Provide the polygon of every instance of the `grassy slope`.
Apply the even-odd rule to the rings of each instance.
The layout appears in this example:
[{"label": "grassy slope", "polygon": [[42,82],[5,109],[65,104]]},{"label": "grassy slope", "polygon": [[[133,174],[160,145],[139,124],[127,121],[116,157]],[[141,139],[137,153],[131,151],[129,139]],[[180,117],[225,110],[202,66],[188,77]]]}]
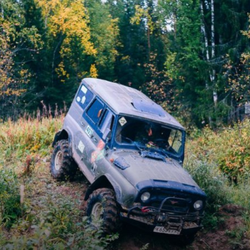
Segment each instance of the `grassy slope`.
[{"label": "grassy slope", "polygon": [[[82,216],[80,206],[86,185],[86,180],[82,178],[71,183],[70,182],[60,183],[52,179],[49,172],[49,163],[52,150],[51,145],[55,132],[61,128],[63,117],[52,119],[33,120],[21,119],[15,123],[10,121],[0,125],[0,235],[0,249],[6,247],[12,249],[32,249],[36,247],[46,249],[103,249],[113,237],[109,237],[99,240],[100,232],[94,232],[87,227],[86,221]],[[24,192],[19,195],[22,188],[24,188]],[[74,185],[74,193],[71,192]],[[20,199],[24,199],[21,205]]]},{"label": "grassy slope", "polygon": [[[60,129],[63,117],[55,119],[47,119],[37,120],[21,119],[15,123],[10,121],[0,125],[0,230],[0,248],[8,246],[13,248],[26,249],[30,247],[40,247],[57,249],[62,248],[77,249],[81,248],[94,249],[105,247],[110,239],[98,240],[98,233],[93,234],[92,230],[86,229],[86,223],[81,216],[80,205],[86,184],[84,179],[77,180],[72,183],[59,183],[54,181],[49,174],[49,163],[52,150],[50,146],[56,131]],[[250,193],[248,161],[250,142],[250,122],[246,120],[245,124],[240,124],[235,127],[215,133],[207,128],[201,132],[197,130],[187,145],[185,166],[208,195],[207,213],[204,222],[206,230],[216,228],[220,221],[220,216],[217,212],[222,205],[228,203],[233,203],[244,207],[245,211],[244,215],[245,225],[243,229],[245,235],[250,233],[250,221],[249,217],[250,205]],[[228,178],[222,174],[221,170],[230,175],[233,180],[237,179],[237,185],[229,183]],[[20,205],[20,187],[24,187],[24,191],[21,196],[24,201]],[[74,185],[74,193],[70,192]]]}]

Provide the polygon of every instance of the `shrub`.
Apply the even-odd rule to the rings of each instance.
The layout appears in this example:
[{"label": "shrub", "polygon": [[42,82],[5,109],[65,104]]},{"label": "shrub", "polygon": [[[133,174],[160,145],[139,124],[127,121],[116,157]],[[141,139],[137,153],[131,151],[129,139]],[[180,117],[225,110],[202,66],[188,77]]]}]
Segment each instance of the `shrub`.
[{"label": "shrub", "polygon": [[228,188],[227,181],[223,175],[216,173],[216,168],[212,165],[207,163],[199,162],[194,162],[192,166],[188,165],[186,166],[189,171],[197,183],[203,190],[206,193],[207,197],[205,212],[205,216],[203,222],[204,227],[208,229],[213,229],[217,227],[221,220],[220,216],[217,213],[220,207],[229,202],[230,202],[230,195],[228,192]]},{"label": "shrub", "polygon": [[[234,128],[226,128],[220,131],[213,131],[207,127],[201,131],[195,131],[195,134],[192,134],[192,140],[187,141],[186,157],[185,166],[201,188],[207,193],[207,206],[205,210],[205,217],[203,223],[206,228],[214,228],[221,220],[221,216],[217,213],[218,209],[226,203],[232,203],[244,208],[248,211],[250,210],[250,196],[249,159],[248,153],[250,145],[249,139],[250,137],[250,123],[248,119],[242,123],[235,125]],[[229,180],[237,180],[237,185]],[[243,149],[243,145],[245,154],[242,153]],[[249,224],[249,219],[247,219]]]},{"label": "shrub", "polygon": [[68,249],[77,250],[81,249],[94,250],[102,250],[106,249],[109,244],[113,241],[118,238],[117,234],[112,235],[108,235],[105,237],[101,237],[103,231],[99,230],[94,230],[90,228],[87,224],[85,218],[83,221],[75,225],[75,231],[71,232],[70,231],[64,235],[64,238],[52,236],[50,230],[52,226],[51,224],[47,224],[34,227],[33,234],[31,235],[22,235],[19,237],[14,236],[7,240],[3,238],[0,238],[0,245],[1,249],[52,249]]},{"label": "shrub", "polygon": [[203,162],[197,161],[199,162],[193,161],[192,165],[186,165],[186,167],[197,183],[204,191],[207,195],[207,206],[206,211],[210,213],[213,213],[217,211],[220,206],[226,204],[230,200],[229,198],[227,180],[224,176],[216,171],[216,167],[213,165]]},{"label": "shrub", "polygon": [[229,177],[230,180],[234,180],[235,182],[240,178],[248,178],[250,175],[250,144],[249,140],[250,136],[250,120],[245,120],[244,122],[240,123],[234,125],[234,127],[223,128],[219,131],[213,131],[207,127],[198,133],[197,131],[193,136],[195,139],[190,143],[189,147],[193,154],[197,155],[198,159],[206,159],[206,161],[210,163],[217,164],[222,173]]},{"label": "shrub", "polygon": [[[104,237],[102,230],[94,230],[88,225],[86,217],[80,217],[80,211],[77,207],[75,201],[70,199],[67,197],[59,195],[52,195],[50,194],[46,197],[40,197],[39,202],[35,207],[36,209],[38,204],[40,208],[33,211],[36,215],[31,222],[31,226],[24,234],[14,235],[10,238],[4,237],[0,238],[0,248],[7,249],[74,249],[103,250],[114,240],[119,236],[117,234]],[[23,225],[23,221],[20,225],[16,225],[16,229],[20,230]]]}]

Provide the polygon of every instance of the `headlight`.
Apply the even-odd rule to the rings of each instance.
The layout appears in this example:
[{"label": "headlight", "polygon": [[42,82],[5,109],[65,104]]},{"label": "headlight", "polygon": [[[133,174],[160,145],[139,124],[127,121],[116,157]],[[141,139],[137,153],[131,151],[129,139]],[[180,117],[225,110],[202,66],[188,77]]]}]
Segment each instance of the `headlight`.
[{"label": "headlight", "polygon": [[150,193],[148,192],[144,192],[141,196],[141,201],[144,202],[148,201],[150,197]]},{"label": "headlight", "polygon": [[199,200],[198,200],[193,204],[195,205],[193,205],[196,210],[201,210],[203,207],[203,201]]}]

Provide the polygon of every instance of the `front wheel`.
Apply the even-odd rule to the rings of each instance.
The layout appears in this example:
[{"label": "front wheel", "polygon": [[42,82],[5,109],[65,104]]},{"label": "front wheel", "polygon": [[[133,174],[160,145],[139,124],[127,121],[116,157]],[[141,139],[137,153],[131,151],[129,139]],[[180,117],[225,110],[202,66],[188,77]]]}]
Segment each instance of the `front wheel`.
[{"label": "front wheel", "polygon": [[67,178],[67,177],[71,177],[71,178],[75,175],[77,167],[76,164],[69,154],[69,144],[67,140],[61,140],[56,143],[56,144],[52,155],[50,169],[52,177],[58,180],[63,180]]},{"label": "front wheel", "polygon": [[106,188],[102,188],[94,191],[90,196],[87,202],[86,207],[86,214],[89,218],[90,225],[94,227],[96,229],[102,229],[104,233],[109,234],[114,232],[117,231],[120,225],[119,215],[119,211],[113,190]]}]

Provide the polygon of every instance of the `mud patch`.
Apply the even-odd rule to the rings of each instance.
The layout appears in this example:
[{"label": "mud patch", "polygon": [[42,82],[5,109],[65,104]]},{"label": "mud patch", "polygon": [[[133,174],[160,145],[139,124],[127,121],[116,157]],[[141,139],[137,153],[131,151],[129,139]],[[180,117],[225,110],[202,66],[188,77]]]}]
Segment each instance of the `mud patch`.
[{"label": "mud patch", "polygon": [[250,239],[246,232],[246,226],[243,217],[244,209],[236,205],[230,204],[224,206],[219,210],[219,214],[225,221],[220,225],[219,229],[215,230],[216,231],[206,233],[202,232],[198,234],[196,240],[192,245],[192,249],[197,250],[216,250],[220,249],[227,250],[233,250],[237,249],[242,250],[250,250]]}]

